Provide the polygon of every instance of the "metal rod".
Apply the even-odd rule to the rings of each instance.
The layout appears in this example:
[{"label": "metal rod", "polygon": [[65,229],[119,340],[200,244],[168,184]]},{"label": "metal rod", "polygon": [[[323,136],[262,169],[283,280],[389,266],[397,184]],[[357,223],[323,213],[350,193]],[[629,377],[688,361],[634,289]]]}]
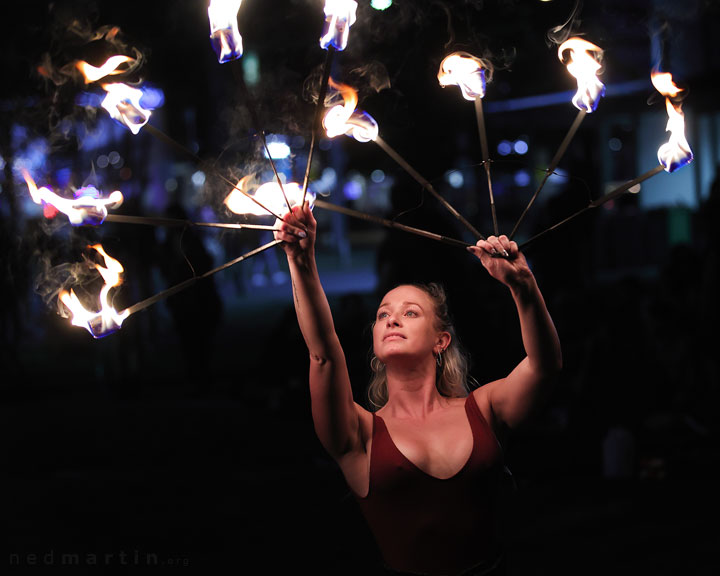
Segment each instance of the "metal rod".
[{"label": "metal rod", "polygon": [[410,233],[443,243],[454,246],[466,248],[472,244],[420,229],[401,224],[394,221],[381,218],[369,214],[326,202],[322,200],[316,199],[313,206],[336,212],[363,220],[379,224],[386,227]]},{"label": "metal rod", "polygon": [[487,139],[482,102],[482,98],[478,97],[474,100],[475,106],[476,116],[481,145],[482,158],[487,178],[490,205],[493,223],[494,234],[498,236],[498,226],[494,198],[490,168],[490,162]]},{"label": "metal rod", "polygon": [[[290,209],[290,203],[285,192],[282,181],[276,167],[274,160],[271,156],[264,131],[261,127],[257,110],[246,83],[242,69],[236,64],[231,64],[233,74],[240,88],[241,95],[245,101],[251,116],[255,132],[259,135],[260,139],[270,163],[275,176],[288,209]],[[233,62],[241,62],[239,59]]]},{"label": "metal rod", "polygon": [[190,278],[156,294],[129,307],[120,313],[131,315],[179,292],[192,286],[197,282],[228,268],[242,261],[258,254],[283,242],[279,240],[274,240],[228,262],[201,275]]},{"label": "metal rod", "polygon": [[547,169],[546,169],[544,177],[517,221],[509,237],[512,240],[525,216],[534,202],[550,176],[554,171],[565,153],[570,143],[587,113],[584,109],[580,109],[575,119]]},{"label": "metal rod", "polygon": [[157,226],[180,227],[191,226],[236,229],[250,229],[276,231],[278,229],[270,225],[265,225],[230,223],[196,222],[188,220],[159,217],[152,217],[132,216],[109,214],[104,221],[116,223],[147,225]]},{"label": "metal rod", "polygon": [[303,190],[301,206],[304,205],[309,179],[315,144],[322,117],[322,112],[324,109],[324,103],[327,91],[335,49],[331,44],[327,49],[320,89],[313,120],[311,135],[311,140],[306,167],[303,183]]},{"label": "metal rod", "polygon": [[548,233],[567,223],[591,209],[596,208],[616,198],[625,193],[631,188],[638,184],[663,171],[665,166],[659,165],[638,177],[625,183],[612,191],[591,202],[585,207],[545,230],[537,234],[519,245],[519,249],[521,250]]},{"label": "metal rod", "polygon": [[471,231],[476,238],[481,239],[486,238],[469,222],[444,198],[436,191],[429,181],[422,176],[403,158],[378,135],[374,141],[394,160],[420,184],[423,188],[429,192],[445,206],[453,215],[457,219],[466,227]]}]

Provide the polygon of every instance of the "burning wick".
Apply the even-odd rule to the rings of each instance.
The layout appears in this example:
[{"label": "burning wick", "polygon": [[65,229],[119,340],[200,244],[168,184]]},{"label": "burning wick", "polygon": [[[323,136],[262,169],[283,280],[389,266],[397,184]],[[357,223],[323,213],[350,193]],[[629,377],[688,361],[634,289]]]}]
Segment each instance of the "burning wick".
[{"label": "burning wick", "polygon": [[237,15],[243,0],[210,0],[208,8],[208,15],[210,27],[210,37],[212,46],[220,64],[241,58],[243,54],[242,38],[238,29]]},{"label": "burning wick", "polygon": [[531,207],[550,176],[555,170],[586,115],[595,111],[600,100],[605,93],[605,86],[597,77],[601,70],[602,49],[591,43],[579,38],[570,38],[559,46],[558,53],[559,61],[564,62],[565,55],[569,50],[570,58],[566,66],[568,71],[576,78],[578,89],[572,100],[573,105],[579,110],[574,121],[560,145],[547,169],[543,178],[515,225],[509,237],[512,240],[525,216]]},{"label": "burning wick", "polygon": [[83,61],[76,62],[76,66],[83,75],[86,84],[97,81],[109,75],[114,75],[121,74],[126,71],[117,69],[123,64],[129,63],[134,61],[134,59],[123,55],[117,55],[109,58],[104,64],[99,67],[95,67]]},{"label": "burning wick", "polygon": [[569,73],[576,78],[578,90],[573,98],[573,104],[580,110],[591,113],[596,109],[600,99],[605,93],[605,87],[597,77],[602,67],[601,63],[603,51],[597,46],[583,39],[575,37],[563,42],[558,49],[558,58],[564,63],[566,52],[570,54],[566,65]]},{"label": "burning wick", "polygon": [[671,173],[692,161],[693,155],[684,133],[684,116],[682,112],[680,102],[674,103],[672,99],[677,99],[680,93],[684,91],[676,86],[673,81],[671,73],[662,73],[655,69],[651,75],[652,82],[656,89],[665,97],[668,120],[665,130],[671,132],[669,140],[658,149],[658,160],[667,172]]},{"label": "burning wick", "polygon": [[43,212],[46,217],[50,218],[61,212],[66,215],[73,226],[88,225],[94,226],[102,223],[108,216],[107,207],[114,209],[119,207],[123,201],[123,194],[119,191],[113,191],[107,199],[99,198],[99,192],[92,186],[83,187],[76,192],[74,199],[64,198],[56,194],[46,187],[38,188],[27,170],[23,170],[23,175],[28,187],[32,200],[43,207]]},{"label": "burning wick", "polygon": [[[285,184],[285,201],[280,200],[278,193],[279,185],[275,182],[267,182],[258,187],[253,195],[246,193],[247,183],[253,176],[244,176],[237,184],[232,191],[226,198],[224,202],[230,211],[236,214],[245,214],[262,216],[268,213],[258,210],[257,204],[260,200],[262,205],[270,206],[273,211],[279,213],[289,212],[291,208],[302,203],[303,191],[299,184],[293,182]],[[315,196],[311,191],[311,206],[315,200]]]},{"label": "burning wick", "polygon": [[320,47],[326,50],[331,47],[340,51],[344,50],[347,46],[350,28],[356,20],[357,2],[354,0],[326,0],[324,8],[325,20],[323,31],[320,40]]},{"label": "burning wick", "polygon": [[145,109],[139,104],[143,94],[141,90],[121,83],[116,83],[112,84],[103,84],[102,87],[108,94],[101,104],[108,112],[112,118],[129,129],[133,134],[137,134],[142,127],[148,122],[151,112]]},{"label": "burning wick", "polygon": [[109,293],[112,288],[120,285],[123,268],[121,264],[106,253],[101,245],[97,244],[90,247],[95,250],[104,258],[105,266],[93,264],[104,280],[104,285],[100,292],[99,298],[101,306],[100,311],[94,312],[87,310],[82,304],[73,290],[61,292],[59,296],[60,300],[72,314],[71,323],[76,326],[83,327],[95,338],[100,338],[108,335],[118,330],[129,312],[117,312],[109,302]]},{"label": "burning wick", "polygon": [[[139,89],[131,87],[122,83],[107,83],[101,85],[106,92],[106,96],[101,104],[114,120],[130,129],[133,134],[137,134],[142,127],[149,119],[151,112],[143,108],[140,103],[144,93]],[[118,55],[110,58],[98,69],[82,61],[77,61],[76,66],[84,76],[86,84],[102,79],[108,75],[119,74],[124,71],[118,71],[118,67],[134,60],[126,56]]]},{"label": "burning wick", "polygon": [[488,63],[466,52],[456,52],[445,57],[441,63],[437,76],[441,86],[458,85],[464,98],[469,101],[474,101],[478,131],[480,139],[482,158],[486,174],[494,233],[498,236],[498,227],[490,167],[490,161],[482,102],[486,88],[486,70],[492,70]]}]

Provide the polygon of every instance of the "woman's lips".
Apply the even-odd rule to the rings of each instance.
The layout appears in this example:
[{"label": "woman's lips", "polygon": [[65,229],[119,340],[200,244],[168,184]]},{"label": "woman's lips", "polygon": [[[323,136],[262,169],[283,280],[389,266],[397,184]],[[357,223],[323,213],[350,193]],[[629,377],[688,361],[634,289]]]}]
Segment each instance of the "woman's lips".
[{"label": "woman's lips", "polygon": [[382,339],[385,341],[391,339],[405,339],[405,338],[402,334],[398,333],[389,333]]}]

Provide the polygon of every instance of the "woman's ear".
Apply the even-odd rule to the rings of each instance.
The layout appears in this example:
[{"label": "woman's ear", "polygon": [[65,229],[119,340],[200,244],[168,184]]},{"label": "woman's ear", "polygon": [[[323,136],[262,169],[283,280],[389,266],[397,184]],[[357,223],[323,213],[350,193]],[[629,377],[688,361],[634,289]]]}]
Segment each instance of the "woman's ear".
[{"label": "woman's ear", "polygon": [[449,332],[443,331],[438,334],[437,343],[440,346],[442,351],[446,350],[450,344],[452,338]]}]

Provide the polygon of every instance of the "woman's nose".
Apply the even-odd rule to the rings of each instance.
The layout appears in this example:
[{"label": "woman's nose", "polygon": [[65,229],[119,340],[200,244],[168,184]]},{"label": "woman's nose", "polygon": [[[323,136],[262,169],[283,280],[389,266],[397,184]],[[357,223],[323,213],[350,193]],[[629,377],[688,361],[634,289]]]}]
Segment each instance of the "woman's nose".
[{"label": "woman's nose", "polygon": [[387,318],[387,326],[398,326],[399,324],[398,320],[396,319],[395,315],[388,315]]}]

